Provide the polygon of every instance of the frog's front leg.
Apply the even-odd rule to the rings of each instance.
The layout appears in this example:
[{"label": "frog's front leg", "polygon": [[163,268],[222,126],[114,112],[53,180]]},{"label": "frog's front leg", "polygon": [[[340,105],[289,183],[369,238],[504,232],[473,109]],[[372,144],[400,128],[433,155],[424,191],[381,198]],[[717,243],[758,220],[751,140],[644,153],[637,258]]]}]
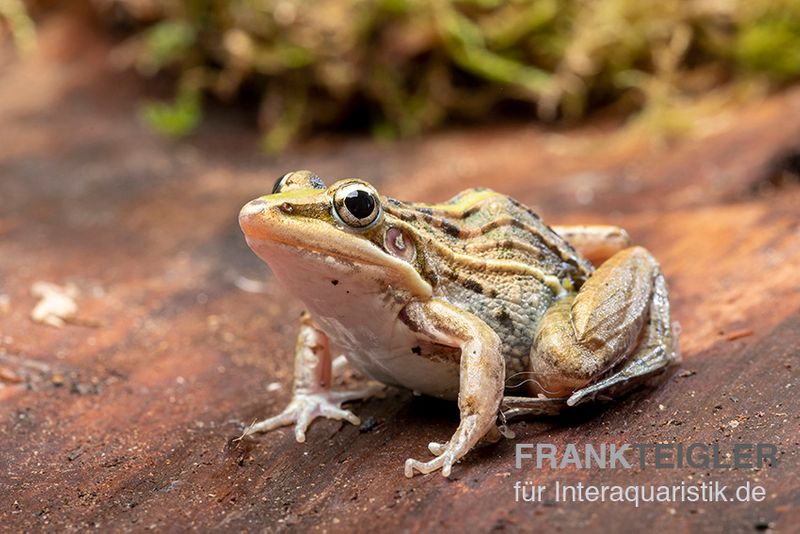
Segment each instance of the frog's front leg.
[{"label": "frog's front leg", "polygon": [[405,308],[401,317],[408,326],[419,335],[433,342],[461,349],[458,404],[460,413],[460,424],[450,440],[444,445],[433,443],[428,446],[437,457],[425,463],[409,458],[405,464],[405,476],[412,477],[415,470],[426,474],[441,468],[444,476],[449,476],[453,464],[465,455],[480,439],[494,432],[496,416],[503,394],[505,375],[505,364],[500,349],[500,340],[497,334],[484,322],[474,315],[454,307],[442,301],[434,299],[426,303],[411,303]]},{"label": "frog's front leg", "polygon": [[367,398],[383,390],[383,385],[375,383],[361,389],[348,391],[331,391],[332,361],[327,336],[316,327],[308,314],[304,313],[300,320],[300,327],[296,348],[293,390],[293,396],[288,406],[278,415],[253,424],[245,432],[245,436],[253,433],[264,432],[295,423],[295,437],[298,442],[304,442],[306,437],[305,433],[312,421],[320,416],[338,420],[346,420],[355,425],[361,424],[359,418],[350,411],[341,408],[341,404],[348,401]]},{"label": "frog's front leg", "polygon": [[585,387],[627,357],[627,362],[620,372],[603,381],[602,387],[606,387],[649,374],[676,361],[679,356],[670,321],[666,284],[657,262],[648,251],[640,247],[630,247],[614,255],[599,267],[576,294],[571,294],[554,303],[539,323],[531,353],[531,370],[535,378],[532,394],[542,393],[549,397],[570,397],[566,404],[573,405],[589,395],[601,391],[599,387]]}]

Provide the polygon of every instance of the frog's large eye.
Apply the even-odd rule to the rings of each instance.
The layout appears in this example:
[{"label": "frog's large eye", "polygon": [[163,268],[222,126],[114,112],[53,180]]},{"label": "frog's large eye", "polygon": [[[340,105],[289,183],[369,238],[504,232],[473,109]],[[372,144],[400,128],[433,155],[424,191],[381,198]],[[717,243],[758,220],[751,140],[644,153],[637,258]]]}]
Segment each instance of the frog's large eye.
[{"label": "frog's large eye", "polygon": [[287,177],[291,175],[293,173],[288,173],[278,178],[274,184],[272,189],[271,194],[275,194],[279,193]]},{"label": "frog's large eye", "polygon": [[290,172],[277,179],[272,190],[272,194],[275,194],[297,189],[324,189],[326,184],[315,174],[309,171],[303,170],[301,171]]},{"label": "frog's large eye", "polygon": [[354,228],[363,229],[377,221],[381,212],[380,200],[376,192],[366,184],[360,183],[350,183],[342,186],[335,192],[333,202],[335,212],[344,223]]}]

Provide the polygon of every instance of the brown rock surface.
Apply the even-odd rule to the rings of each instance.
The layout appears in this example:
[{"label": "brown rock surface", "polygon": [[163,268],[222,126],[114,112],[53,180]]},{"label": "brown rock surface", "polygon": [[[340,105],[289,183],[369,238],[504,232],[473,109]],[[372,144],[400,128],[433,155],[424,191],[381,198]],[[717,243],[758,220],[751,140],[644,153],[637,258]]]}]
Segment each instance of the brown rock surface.
[{"label": "brown rock surface", "polygon": [[[0,289],[9,299],[0,310],[0,524],[18,531],[97,528],[123,531],[181,526],[207,529],[368,531],[371,527],[412,529],[597,528],[622,532],[643,524],[655,530],[790,530],[800,524],[798,354],[800,343],[800,91],[789,91],[732,113],[707,134],[664,149],[617,133],[607,126],[558,133],[522,125],[440,133],[427,139],[391,145],[340,139],[315,141],[274,160],[258,155],[256,135],[233,118],[212,116],[195,139],[178,144],[157,139],[136,121],[137,93],[122,75],[108,75],[94,57],[71,63],[14,63],[5,52],[0,58]],[[382,191],[401,198],[441,200],[468,186],[489,185],[536,207],[550,223],[604,222],[622,225],[661,261],[673,294],[674,317],[682,324],[683,367],[657,389],[637,392],[622,401],[563,419],[513,423],[518,443],[721,443],[726,451],[736,443],[768,442],[779,446],[780,467],[757,470],[671,469],[519,471],[514,468],[514,440],[476,451],[455,468],[450,481],[436,475],[405,480],[401,466],[407,457],[426,458],[428,441],[446,439],[458,423],[455,406],[392,390],[386,398],[353,407],[368,425],[361,429],[328,421],[316,423],[302,446],[285,430],[230,446],[244,423],[275,413],[288,401],[295,323],[301,304],[287,297],[244,244],[235,217],[246,200],[268,191],[278,174],[307,167],[330,179],[356,175],[373,181]],[[513,502],[516,480],[604,484],[761,483],[768,493],[763,503],[614,504]],[[31,322],[31,284],[40,280],[78,287],[78,319],[60,330]],[[263,294],[246,293],[237,287],[243,279],[266,280]]]}]

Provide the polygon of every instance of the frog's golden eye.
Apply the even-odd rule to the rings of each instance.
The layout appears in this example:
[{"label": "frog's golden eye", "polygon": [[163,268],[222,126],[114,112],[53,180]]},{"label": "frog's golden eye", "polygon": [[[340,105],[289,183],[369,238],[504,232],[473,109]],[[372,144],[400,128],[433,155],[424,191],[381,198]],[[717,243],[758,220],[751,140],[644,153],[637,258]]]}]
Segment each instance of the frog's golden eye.
[{"label": "frog's golden eye", "polygon": [[336,214],[342,222],[354,228],[363,229],[377,221],[381,212],[381,206],[377,193],[365,184],[359,183],[350,183],[342,186],[334,193],[333,206]]},{"label": "frog's golden eye", "polygon": [[326,184],[315,174],[309,171],[294,171],[286,174],[277,179],[272,189],[272,194],[298,189],[324,189]]}]

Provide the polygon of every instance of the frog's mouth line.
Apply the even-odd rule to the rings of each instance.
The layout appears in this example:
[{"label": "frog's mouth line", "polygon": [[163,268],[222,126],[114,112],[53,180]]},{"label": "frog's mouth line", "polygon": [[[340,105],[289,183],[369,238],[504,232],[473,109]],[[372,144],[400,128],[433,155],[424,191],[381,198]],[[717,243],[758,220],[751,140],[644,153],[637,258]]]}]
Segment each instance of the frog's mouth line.
[{"label": "frog's mouth line", "polygon": [[[403,285],[418,297],[429,298],[433,292],[432,287],[408,264],[378,251],[369,251],[377,257],[372,262],[366,254],[359,256],[341,254],[341,249],[337,250],[332,249],[326,250],[305,243],[296,241],[290,242],[275,238],[264,238],[245,235],[246,242],[251,249],[269,265],[270,260],[269,253],[265,250],[271,247],[277,247],[284,251],[297,255],[298,251],[306,253],[320,263],[332,267],[337,264],[344,266],[357,264],[391,270],[401,277]],[[373,243],[368,243],[370,247],[375,247]]]},{"label": "frog's mouth line", "polygon": [[[376,266],[382,266],[379,262],[367,261],[362,258],[353,258],[339,254],[334,253],[333,251],[320,249],[300,243],[291,243],[277,239],[267,239],[245,236],[246,242],[251,249],[257,252],[271,247],[280,249],[286,252],[297,254],[298,252],[307,254],[322,262],[329,258],[344,265],[354,265],[358,264]],[[263,258],[266,262],[269,258]]]}]

